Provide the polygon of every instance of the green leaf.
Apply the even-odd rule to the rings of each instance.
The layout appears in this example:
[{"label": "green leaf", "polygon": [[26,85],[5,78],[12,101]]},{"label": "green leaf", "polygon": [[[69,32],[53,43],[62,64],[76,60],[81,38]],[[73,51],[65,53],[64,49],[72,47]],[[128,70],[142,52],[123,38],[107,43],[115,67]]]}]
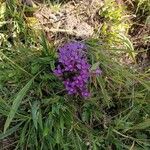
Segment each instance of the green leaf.
[{"label": "green leaf", "polygon": [[150,25],[150,15],[149,15],[146,20],[146,24],[145,22],[146,25]]},{"label": "green leaf", "polygon": [[23,146],[24,142],[25,144],[26,138],[26,133],[28,130],[29,121],[27,122],[26,122],[23,128],[22,128],[19,140],[20,145]]},{"label": "green leaf", "polygon": [[1,27],[7,23],[6,21],[2,21],[1,23],[0,21],[0,27]]},{"label": "green leaf", "polygon": [[62,135],[64,134],[64,123],[65,125],[64,119],[61,115],[60,117],[60,124]]},{"label": "green leaf", "polygon": [[101,78],[97,78],[100,86],[101,87],[101,91],[104,99],[108,107],[109,107],[110,103],[110,97],[105,87],[105,83],[103,79],[100,77]]},{"label": "green leaf", "polygon": [[132,43],[125,35],[121,34],[120,33],[120,38],[123,40],[125,47],[126,45],[127,51],[133,60],[136,62],[135,58],[135,54],[133,44]]},{"label": "green leaf", "polygon": [[5,2],[1,4],[0,5],[0,27],[2,27],[5,23],[6,25],[6,21],[4,20],[5,18],[6,7],[6,3]]},{"label": "green leaf", "polygon": [[6,3],[5,2],[1,4],[0,5],[0,19],[4,20],[2,19],[4,19],[4,15],[6,11]]},{"label": "green leaf", "polygon": [[90,70],[96,70],[99,66],[100,62],[96,62],[98,63],[93,64]]},{"label": "green leaf", "polygon": [[150,119],[146,119],[145,121],[138,124],[131,128],[132,129],[136,130],[139,129],[140,130],[141,129],[145,129],[149,127],[150,127]]},{"label": "green leaf", "polygon": [[41,129],[43,130],[43,123],[41,110],[40,108],[39,110],[38,113],[39,111],[38,118],[38,123]]},{"label": "green leaf", "polygon": [[37,63],[32,63],[31,66],[31,73],[33,74],[37,74],[35,73],[39,72],[41,66]]},{"label": "green leaf", "polygon": [[38,117],[39,113],[38,112],[39,108],[39,104],[36,100],[31,107],[31,111],[32,115],[33,123],[36,129],[37,129]]},{"label": "green leaf", "polygon": [[41,44],[43,47],[43,53],[47,56],[49,56],[49,48],[45,37],[44,33],[42,33],[41,38]]},{"label": "green leaf", "polygon": [[15,100],[13,102],[11,109],[9,113],[6,121],[4,127],[4,134],[8,128],[14,117],[16,112],[17,112],[18,108],[20,105],[22,100],[26,94],[30,87],[34,79],[34,76],[20,91],[17,95]]},{"label": "green leaf", "polygon": [[3,133],[0,134],[0,140],[4,139],[5,138],[12,134],[16,131],[17,131],[20,126],[22,123],[22,122],[18,124],[12,128]]}]

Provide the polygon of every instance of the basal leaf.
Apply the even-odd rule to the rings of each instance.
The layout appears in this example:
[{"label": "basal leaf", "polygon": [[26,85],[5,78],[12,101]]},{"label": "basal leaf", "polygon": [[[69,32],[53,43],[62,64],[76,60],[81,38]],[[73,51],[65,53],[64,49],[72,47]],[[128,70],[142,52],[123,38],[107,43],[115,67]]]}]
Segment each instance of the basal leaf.
[{"label": "basal leaf", "polygon": [[19,92],[13,102],[11,109],[9,113],[6,121],[4,127],[4,133],[5,133],[13,119],[17,111],[19,106],[20,106],[22,100],[26,94],[30,87],[34,79],[33,77]]}]

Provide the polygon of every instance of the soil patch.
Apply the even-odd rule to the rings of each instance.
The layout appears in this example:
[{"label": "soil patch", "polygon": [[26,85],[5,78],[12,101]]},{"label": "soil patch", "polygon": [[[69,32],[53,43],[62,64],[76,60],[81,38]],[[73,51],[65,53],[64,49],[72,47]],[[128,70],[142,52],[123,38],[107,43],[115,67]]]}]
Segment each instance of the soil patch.
[{"label": "soil patch", "polygon": [[66,36],[70,36],[79,38],[84,39],[88,38],[93,37],[95,32],[95,28],[100,28],[101,26],[100,22],[99,21],[96,16],[97,16],[97,13],[102,6],[103,4],[104,3],[100,0],[91,0],[93,1],[87,0],[76,1],[70,1],[61,5],[48,7],[45,5],[41,4],[39,9],[34,13],[34,16],[38,19],[39,23],[35,28],[42,28],[47,34],[49,38],[49,40],[56,39],[54,40],[59,40],[65,38]]}]

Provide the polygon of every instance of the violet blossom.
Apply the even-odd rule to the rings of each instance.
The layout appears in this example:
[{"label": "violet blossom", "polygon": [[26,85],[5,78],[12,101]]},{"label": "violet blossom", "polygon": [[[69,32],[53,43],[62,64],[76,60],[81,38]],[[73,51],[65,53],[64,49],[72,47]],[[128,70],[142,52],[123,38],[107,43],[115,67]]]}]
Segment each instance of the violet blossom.
[{"label": "violet blossom", "polygon": [[[70,42],[65,44],[57,50],[59,50],[58,62],[59,61],[57,66],[55,70],[54,69],[54,74],[60,78],[63,82],[68,94],[75,94],[80,95],[83,97],[89,97],[90,95],[87,85],[90,77],[90,69],[91,65],[88,62],[86,54],[86,45],[80,42],[74,41],[75,42]],[[101,70],[100,69],[96,69],[95,71],[95,75],[97,75],[101,74]]]}]

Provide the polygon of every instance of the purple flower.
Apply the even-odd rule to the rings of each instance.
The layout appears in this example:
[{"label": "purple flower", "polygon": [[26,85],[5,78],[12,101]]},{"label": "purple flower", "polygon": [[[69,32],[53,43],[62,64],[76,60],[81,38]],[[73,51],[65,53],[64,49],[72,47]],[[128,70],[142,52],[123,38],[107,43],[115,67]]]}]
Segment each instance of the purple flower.
[{"label": "purple flower", "polygon": [[102,70],[98,68],[96,70],[92,70],[91,73],[92,75],[97,76],[101,75],[102,74]]},{"label": "purple flower", "polygon": [[102,71],[100,69],[96,69],[95,73],[97,74],[95,75],[101,75]]},{"label": "purple flower", "polygon": [[83,97],[89,97],[90,95],[91,94],[87,91],[83,91],[82,94]]},{"label": "purple flower", "polygon": [[54,69],[54,74],[57,76],[61,76],[63,73],[63,68],[62,70],[59,64],[55,70]]},{"label": "purple flower", "polygon": [[[54,74],[59,77],[62,77],[59,79],[63,80],[64,85],[69,95],[70,94],[76,94],[85,97],[85,98],[90,96],[90,94],[88,91],[87,86],[90,75],[90,65],[87,60],[86,53],[86,47],[84,43],[73,41],[75,42],[70,42],[65,44],[57,50],[59,50],[58,60],[59,58],[59,63],[55,70],[54,69]],[[100,70],[97,70],[95,71],[96,75],[101,73]]]}]

